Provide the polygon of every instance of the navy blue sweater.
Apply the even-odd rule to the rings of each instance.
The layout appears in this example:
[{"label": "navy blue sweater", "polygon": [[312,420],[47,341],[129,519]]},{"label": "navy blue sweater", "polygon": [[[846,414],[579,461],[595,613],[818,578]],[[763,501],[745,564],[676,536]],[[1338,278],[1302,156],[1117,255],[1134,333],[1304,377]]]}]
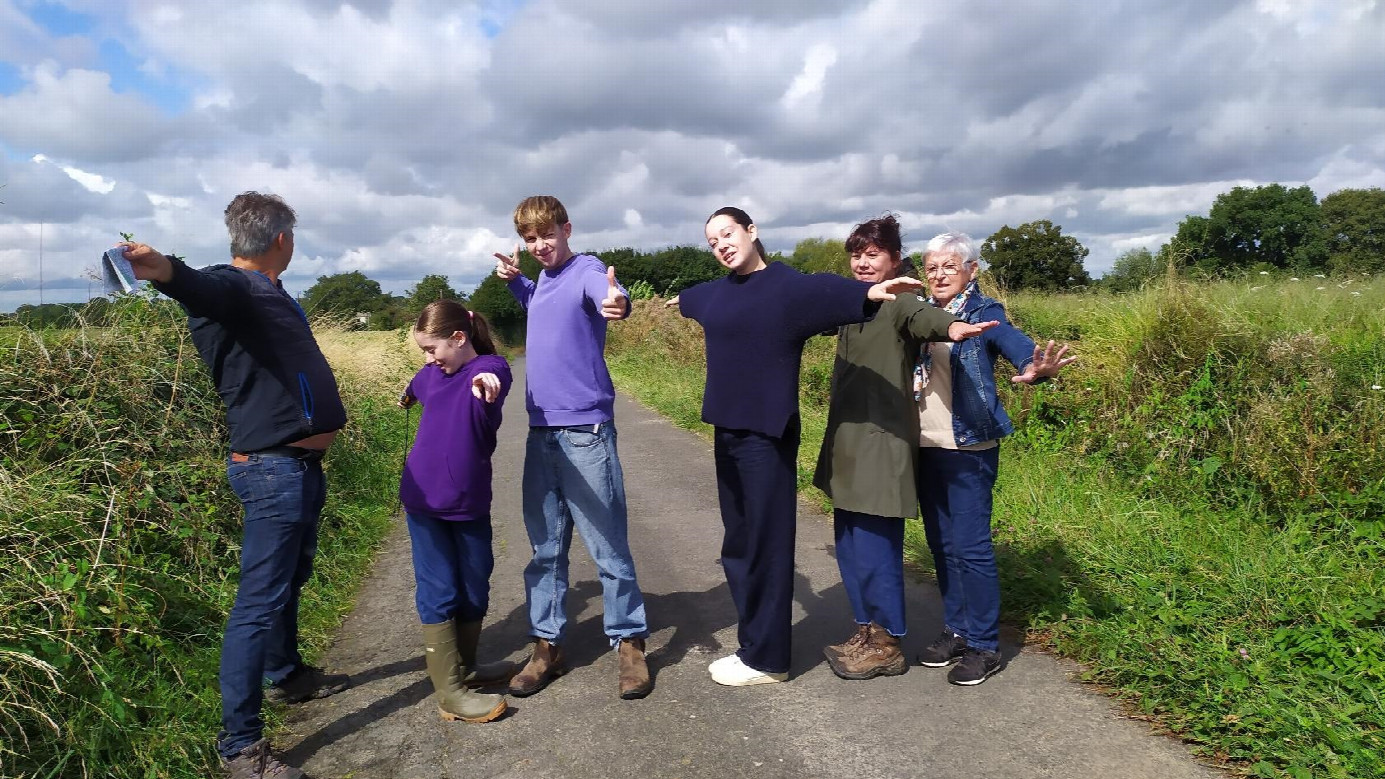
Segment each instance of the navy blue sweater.
[{"label": "navy blue sweater", "polygon": [[871,285],[832,274],[804,274],[777,261],[764,269],[744,276],[733,274],[686,289],[678,296],[681,314],[700,323],[704,331],[707,367],[702,413],[703,422],[720,427],[752,431],[776,437],[783,434],[790,419],[798,412],[798,382],[803,346],[810,337],[844,325],[868,320],[880,306],[865,297]]},{"label": "navy blue sweater", "polygon": [[192,338],[225,405],[232,452],[250,452],[288,444],[315,434],[341,429],[347,418],[332,371],[315,340],[300,305],[276,282],[257,272],[222,264],[194,270],[174,258],[172,280],[153,286],[180,303],[187,313]]}]

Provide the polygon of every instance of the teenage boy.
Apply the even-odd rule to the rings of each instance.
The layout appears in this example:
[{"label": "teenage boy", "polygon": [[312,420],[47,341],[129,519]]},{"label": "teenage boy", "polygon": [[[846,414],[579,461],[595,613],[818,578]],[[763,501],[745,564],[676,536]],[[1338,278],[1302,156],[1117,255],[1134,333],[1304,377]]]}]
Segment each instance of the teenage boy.
[{"label": "teenage boy", "polygon": [[619,655],[619,697],[630,700],[647,696],[652,686],[644,654],[648,631],[644,605],[627,539],[627,508],[613,418],[614,390],[604,358],[607,320],[625,318],[630,310],[627,292],[599,259],[589,254],[576,255],[568,248],[572,227],[564,206],[553,196],[526,197],[514,210],[514,226],[530,254],[543,266],[536,283],[520,274],[518,247],[511,257],[497,252],[496,272],[528,314],[526,346],[526,404],[530,422],[523,476],[523,516],[534,554],[525,571],[526,597],[535,644],[529,662],[512,680],[509,693],[518,697],[532,695],[566,672],[561,650],[566,625],[565,600],[568,588],[569,549],[574,526],[583,539],[599,570],[603,590],[604,630]]},{"label": "teenage boy", "polygon": [[137,279],[150,280],[156,289],[180,303],[187,313],[191,336],[225,404],[229,435],[228,480],[244,506],[239,585],[223,638],[219,678],[222,700],[222,728],[217,745],[223,773],[233,779],[298,779],[304,772],[278,762],[263,735],[262,699],[293,704],[343,691],[350,679],[305,664],[298,648],[298,595],[312,571],[326,489],[321,460],[346,418],[333,374],[317,344],[302,309],[278,280],[293,256],[296,215],[279,197],[249,191],[236,196],[224,211],[232,258],[230,264],[194,269],[143,244],[123,243]]}]

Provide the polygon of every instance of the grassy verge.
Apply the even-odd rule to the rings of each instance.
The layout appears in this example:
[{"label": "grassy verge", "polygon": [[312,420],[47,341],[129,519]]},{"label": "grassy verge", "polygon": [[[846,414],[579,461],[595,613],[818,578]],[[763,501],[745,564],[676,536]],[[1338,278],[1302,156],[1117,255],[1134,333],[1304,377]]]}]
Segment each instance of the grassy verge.
[{"label": "grassy verge", "polygon": [[[1216,760],[1256,777],[1352,777],[1376,775],[1385,757],[1385,712],[1379,693],[1385,669],[1385,523],[1382,519],[1385,407],[1385,353],[1385,280],[1348,279],[1193,285],[1172,279],[1136,295],[1014,296],[1008,303],[1013,318],[1034,335],[1073,341],[1082,361],[1058,384],[1003,392],[1019,430],[1003,447],[994,525],[1007,621],[1027,629],[1030,640],[1083,662],[1088,678]],[[634,316],[611,330],[609,362],[618,385],[682,425],[697,430],[703,376],[701,337],[696,325],[641,301]],[[832,344],[823,338],[809,346],[802,372],[804,431],[799,473],[809,475],[820,444]],[[919,533],[911,531],[906,552],[924,571],[933,566]]]},{"label": "grassy verge", "polygon": [[[216,766],[211,744],[220,720],[216,679],[221,629],[234,593],[240,524],[239,505],[225,482],[223,411],[175,309],[134,298],[123,302],[106,326],[52,332],[9,329],[0,371],[0,576],[0,773],[8,777],[201,777]],[[302,629],[310,651],[321,649],[346,611],[394,508],[397,470],[406,440],[403,416],[363,376],[337,365],[352,422],[325,462],[330,485],[315,573],[302,603]]]}]

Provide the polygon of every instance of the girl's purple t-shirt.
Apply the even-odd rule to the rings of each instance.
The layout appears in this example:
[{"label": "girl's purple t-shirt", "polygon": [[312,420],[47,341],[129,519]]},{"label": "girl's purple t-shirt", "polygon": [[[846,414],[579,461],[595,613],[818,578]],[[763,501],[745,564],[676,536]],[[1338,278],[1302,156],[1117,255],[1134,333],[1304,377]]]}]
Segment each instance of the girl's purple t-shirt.
[{"label": "girl's purple t-shirt", "polygon": [[[407,458],[400,483],[400,500],[407,512],[448,520],[488,519],[492,497],[492,457],[502,419],[502,406],[513,380],[507,361],[496,355],[479,355],[449,377],[437,365],[427,365],[416,374],[405,392],[418,399],[423,409],[413,446]],[[495,401],[488,404],[471,392],[472,379],[480,373],[493,373],[500,379],[501,390]]]}]

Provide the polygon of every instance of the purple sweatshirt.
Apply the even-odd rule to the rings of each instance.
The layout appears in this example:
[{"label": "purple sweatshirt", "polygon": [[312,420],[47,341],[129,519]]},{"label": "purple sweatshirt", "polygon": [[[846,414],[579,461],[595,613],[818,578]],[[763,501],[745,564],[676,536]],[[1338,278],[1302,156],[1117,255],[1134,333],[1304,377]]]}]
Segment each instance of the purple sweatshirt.
[{"label": "purple sweatshirt", "polygon": [[608,292],[607,268],[596,256],[583,254],[575,255],[555,271],[541,270],[537,284],[522,275],[508,282],[508,288],[528,314],[526,345],[526,403],[531,427],[592,425],[613,419],[614,390],[604,357],[607,324],[601,313],[601,302]]},{"label": "purple sweatshirt", "polygon": [[[446,375],[437,365],[427,365],[418,372],[405,391],[419,401],[423,409],[413,446],[406,460],[400,484],[400,500],[407,512],[448,520],[488,519],[492,496],[492,457],[502,419],[502,405],[512,383],[511,371],[505,360],[497,355],[479,355],[452,375]],[[493,373],[500,379],[501,391],[495,402],[487,403],[471,394],[472,378],[481,373]]]}]

